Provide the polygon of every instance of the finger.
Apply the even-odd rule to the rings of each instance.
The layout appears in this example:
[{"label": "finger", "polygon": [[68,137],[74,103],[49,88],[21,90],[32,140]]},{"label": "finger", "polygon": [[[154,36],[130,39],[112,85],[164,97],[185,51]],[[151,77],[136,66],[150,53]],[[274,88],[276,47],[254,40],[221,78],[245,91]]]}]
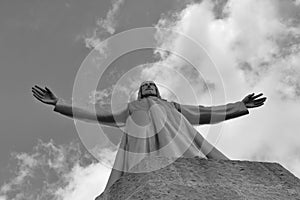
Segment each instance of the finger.
[{"label": "finger", "polygon": [[36,95],[37,96],[38,96],[43,99],[46,97],[43,95],[42,95],[36,91],[32,91],[32,93]]},{"label": "finger", "polygon": [[255,93],[251,93],[253,94],[249,94],[248,97],[252,97]]},{"label": "finger", "polygon": [[249,94],[243,99],[250,99],[251,97],[252,95],[253,97],[254,92],[253,94]]},{"label": "finger", "polygon": [[39,97],[35,95],[33,95],[36,99],[44,103],[43,99],[42,99]]},{"label": "finger", "polygon": [[267,98],[265,97],[257,99],[254,101],[259,100],[257,101],[262,101],[262,102],[266,101]]},{"label": "finger", "polygon": [[42,99],[44,99],[44,96],[42,96],[37,93],[33,93],[33,95],[37,96]]},{"label": "finger", "polygon": [[265,104],[263,103],[259,103],[261,104],[255,104],[255,107],[259,107]]},{"label": "finger", "polygon": [[252,94],[247,95],[246,97],[244,97],[242,101],[245,103],[249,102],[250,99]]},{"label": "finger", "polygon": [[263,93],[260,93],[260,94],[253,96],[252,99],[255,99],[263,95]]},{"label": "finger", "polygon": [[42,96],[46,95],[45,94],[37,89],[33,88],[32,87],[32,92],[34,92]]},{"label": "finger", "polygon": [[44,92],[37,88],[32,88],[32,91],[34,91],[39,94],[43,96],[45,95],[45,92]]},{"label": "finger", "polygon": [[35,94],[33,94],[34,97],[38,99],[43,99],[41,97]]},{"label": "finger", "polygon": [[48,92],[52,94],[51,90],[49,88],[45,87],[45,88]]},{"label": "finger", "polygon": [[45,95],[40,93],[42,92],[35,90],[37,89],[32,89],[32,93],[37,94],[41,96],[43,96]]},{"label": "finger", "polygon": [[34,86],[44,92],[46,92],[46,90],[42,88],[37,85]]},{"label": "finger", "polygon": [[264,103],[259,103],[258,104],[254,104],[253,103],[252,108],[258,107],[264,105]]},{"label": "finger", "polygon": [[264,103],[262,101],[261,103],[258,103],[252,104],[257,107],[263,105]]},{"label": "finger", "polygon": [[265,102],[266,98],[262,98],[258,99],[252,101],[255,103],[260,103]]}]

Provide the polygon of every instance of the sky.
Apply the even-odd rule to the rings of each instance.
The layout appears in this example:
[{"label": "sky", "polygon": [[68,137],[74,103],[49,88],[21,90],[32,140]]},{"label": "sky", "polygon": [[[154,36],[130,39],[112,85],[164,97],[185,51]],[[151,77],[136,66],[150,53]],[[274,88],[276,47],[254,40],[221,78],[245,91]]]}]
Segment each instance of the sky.
[{"label": "sky", "polygon": [[[1,130],[0,149],[0,200],[21,199],[91,199],[101,193],[104,188],[110,172],[109,164],[112,164],[117,149],[102,142],[99,148],[96,144],[103,139],[97,130],[99,126],[85,123],[75,124],[73,120],[53,112],[53,107],[44,105],[32,97],[31,88],[34,84],[50,87],[58,97],[71,101],[76,78],[82,66],[88,66],[85,79],[90,80],[98,76],[97,72],[103,68],[101,59],[106,57],[112,49],[136,43],[138,38],[120,42],[113,48],[106,43],[108,39],[135,28],[154,27],[154,48],[139,49],[120,55],[106,68],[95,90],[86,90],[81,104],[89,106],[99,103],[107,103],[116,94],[116,101],[135,97],[136,88],[142,80],[153,80],[158,83],[163,98],[176,101],[176,96],[183,97],[183,104],[217,105],[227,102],[239,101],[250,92],[263,93],[268,99],[263,107],[251,109],[249,115],[222,123],[222,130],[218,138],[208,135],[210,124],[195,128],[210,140],[231,159],[273,162],[278,162],[298,177],[300,177],[300,52],[300,0],[236,0],[220,1],[164,0],[160,1],[148,0],[126,0],[82,1],[74,0],[52,1],[29,1],[2,0],[0,4],[0,90],[1,94],[0,115]],[[121,132],[113,128],[101,127],[114,144],[118,144]],[[184,80],[188,80],[195,93],[193,97],[184,87]],[[195,45],[202,47],[199,51],[195,50]]]}]

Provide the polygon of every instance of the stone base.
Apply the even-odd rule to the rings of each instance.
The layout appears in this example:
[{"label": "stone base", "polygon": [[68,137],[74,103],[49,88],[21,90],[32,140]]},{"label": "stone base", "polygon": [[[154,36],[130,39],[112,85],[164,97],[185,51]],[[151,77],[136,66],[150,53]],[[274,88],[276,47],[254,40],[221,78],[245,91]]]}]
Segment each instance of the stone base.
[{"label": "stone base", "polygon": [[[285,200],[296,199],[300,200],[300,180],[280,165],[275,163],[240,161],[214,160],[209,160],[201,159],[197,158],[179,158],[173,163],[159,170],[147,173],[128,173],[123,176],[108,190],[96,199],[109,200],[173,200],[177,199],[184,200],[242,200],[248,199],[267,200]],[[141,165],[148,166],[152,163],[163,162],[168,158],[153,158],[144,160]]]}]

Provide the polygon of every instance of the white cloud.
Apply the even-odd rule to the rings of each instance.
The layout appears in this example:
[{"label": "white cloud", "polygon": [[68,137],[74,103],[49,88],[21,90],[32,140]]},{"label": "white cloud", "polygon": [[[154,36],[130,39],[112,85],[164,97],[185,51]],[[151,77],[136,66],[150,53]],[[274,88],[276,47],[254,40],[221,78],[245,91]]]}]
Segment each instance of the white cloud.
[{"label": "white cloud", "polygon": [[300,0],[294,0],[295,5],[298,6],[300,5]]},{"label": "white cloud", "polygon": [[0,196],[0,200],[7,200],[7,197],[5,196]]},{"label": "white cloud", "polygon": [[90,93],[89,98],[89,102],[87,103],[94,104],[101,103],[99,104],[107,103],[109,102],[106,102],[106,101],[109,96],[111,96],[112,90],[112,88],[108,88],[104,89],[100,91],[95,90]]},{"label": "white cloud", "polygon": [[88,33],[78,37],[83,39],[87,48],[96,49],[101,53],[99,54],[104,54],[106,49],[106,44],[104,41],[107,37],[115,33],[116,29],[118,25],[117,17],[119,14],[120,7],[121,7],[125,0],[113,0],[112,3],[112,7],[108,12],[105,19],[98,19],[96,23],[98,25],[95,27]]},{"label": "white cloud", "polygon": [[[225,10],[226,17],[221,19],[215,17],[213,10],[214,5],[209,1],[191,4],[179,13],[175,13],[169,18],[162,18],[158,23],[157,39],[159,47],[169,50],[175,49],[190,57],[195,59],[194,62],[199,63],[199,69],[214,86],[211,91],[216,94],[221,92],[219,83],[215,81],[211,64],[201,61],[203,58],[201,52],[195,52],[194,49],[182,42],[182,39],[161,28],[170,28],[175,31],[179,31],[192,38],[204,47],[218,67],[223,80],[226,91],[227,101],[241,100],[247,94],[253,92],[262,92],[269,98],[264,106],[258,109],[250,110],[251,115],[224,123],[222,139],[218,145],[229,157],[236,159],[247,159],[277,161],[287,167],[299,177],[299,147],[300,135],[296,133],[300,128],[297,121],[300,117],[300,68],[299,51],[300,47],[299,34],[300,28],[289,23],[290,19],[284,19],[279,12],[276,2],[269,0],[247,0],[243,1],[232,0],[227,3]],[[193,72],[193,68],[174,55],[163,52],[158,48],[157,53],[162,57],[161,61],[144,70],[144,78],[157,80],[173,87],[179,95],[182,91],[176,75],[164,76],[166,69],[164,65],[177,70],[186,77]],[[209,103],[209,93],[201,89],[198,94],[202,104]],[[195,79],[194,87],[202,88],[203,82],[195,82],[201,78],[194,75],[190,80]]]},{"label": "white cloud", "polygon": [[117,22],[116,18],[119,12],[120,8],[120,7],[124,2],[124,0],[114,0],[113,3],[112,9],[108,11],[108,12],[105,19],[101,19],[97,21],[97,25],[105,29],[108,33],[113,34],[115,33],[116,25],[117,27]]},{"label": "white cloud", "polygon": [[71,172],[64,177],[69,181],[68,185],[63,188],[59,188],[55,193],[58,197],[64,200],[76,200],[89,199],[93,199],[97,196],[103,191],[109,176],[110,170],[102,165],[98,163],[96,164],[92,164],[84,167],[77,165],[73,167]]},{"label": "white cloud", "polygon": [[95,147],[91,149],[91,153],[99,160],[102,162],[100,163],[110,168],[112,168],[114,163],[115,158],[117,153],[117,149],[114,145],[114,149],[113,150],[108,148],[104,148],[96,145],[97,146],[93,146]]},{"label": "white cloud", "polygon": [[73,142],[66,145],[56,145],[51,141],[47,143],[39,141],[32,153],[14,153],[13,157],[17,164],[14,172],[15,176],[6,181],[6,183],[1,186],[0,193],[0,199],[12,199],[16,200],[23,199],[49,199],[66,200],[70,199],[74,200],[89,199],[93,199],[103,191],[110,173],[110,169],[95,161],[97,160],[86,153],[80,148],[79,143]]}]

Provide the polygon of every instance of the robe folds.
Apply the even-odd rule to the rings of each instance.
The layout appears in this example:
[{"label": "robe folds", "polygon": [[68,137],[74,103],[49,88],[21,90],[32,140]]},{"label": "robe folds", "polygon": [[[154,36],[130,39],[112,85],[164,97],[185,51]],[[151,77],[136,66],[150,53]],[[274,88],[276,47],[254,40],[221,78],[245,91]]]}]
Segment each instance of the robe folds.
[{"label": "robe folds", "polygon": [[[175,158],[184,157],[197,157],[207,158],[207,154],[212,150],[220,154],[217,149],[211,146],[192,125],[210,124],[217,123],[226,120],[244,115],[249,113],[243,102],[230,103],[225,105],[208,107],[197,105],[185,105],[174,102],[170,102],[157,97],[149,96],[149,97],[130,102],[125,109],[112,115],[100,113],[96,112],[96,118],[83,110],[74,108],[70,111],[67,111],[67,107],[64,103],[59,101],[53,110],[62,114],[80,119],[84,119],[97,121],[101,124],[120,127],[124,133],[122,137],[112,170],[106,188],[107,189],[126,172],[146,172],[145,169],[136,167],[146,156],[159,156]],[[73,115],[69,113],[73,111]],[[209,145],[202,145],[205,143]]]}]

